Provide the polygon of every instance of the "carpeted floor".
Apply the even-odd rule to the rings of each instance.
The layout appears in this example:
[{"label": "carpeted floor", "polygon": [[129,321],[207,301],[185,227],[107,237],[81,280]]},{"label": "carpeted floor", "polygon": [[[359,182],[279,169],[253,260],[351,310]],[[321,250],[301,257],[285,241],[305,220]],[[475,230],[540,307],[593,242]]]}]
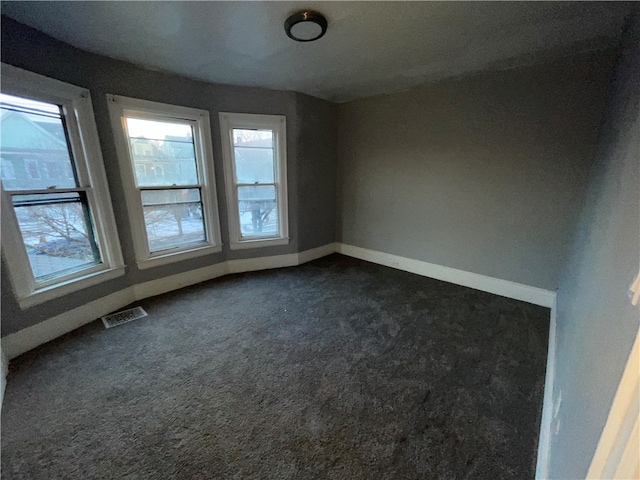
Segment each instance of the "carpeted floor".
[{"label": "carpeted floor", "polygon": [[6,479],[201,479],[212,478],[317,479],[533,479],[543,389],[549,310],[337,255],[298,267],[230,276],[140,302],[150,316],[106,331],[99,320],[12,361],[2,413],[2,476]]}]

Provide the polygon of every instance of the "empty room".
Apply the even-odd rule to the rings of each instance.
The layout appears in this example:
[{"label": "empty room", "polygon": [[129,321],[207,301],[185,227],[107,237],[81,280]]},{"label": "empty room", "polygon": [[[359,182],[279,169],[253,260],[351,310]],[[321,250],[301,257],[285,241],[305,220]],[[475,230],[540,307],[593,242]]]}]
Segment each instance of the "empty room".
[{"label": "empty room", "polygon": [[1,1],[0,77],[1,277],[1,474],[5,479],[632,479],[640,475],[640,5],[634,2],[229,2]]}]

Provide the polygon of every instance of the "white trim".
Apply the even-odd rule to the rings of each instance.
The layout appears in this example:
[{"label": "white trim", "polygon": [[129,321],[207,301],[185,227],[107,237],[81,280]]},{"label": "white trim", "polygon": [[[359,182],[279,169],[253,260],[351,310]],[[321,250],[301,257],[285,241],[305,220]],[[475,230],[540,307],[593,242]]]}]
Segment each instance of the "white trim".
[{"label": "white trim", "polygon": [[139,300],[171,291],[229,274],[295,266],[335,253],[335,242],[296,254],[288,254],[273,256],[244,259],[231,260],[164,278],[139,284],[133,286],[135,299]]},{"label": "white trim", "polygon": [[322,246],[300,252],[298,255],[298,260],[299,264],[303,264],[332,254],[336,252],[337,243],[331,243]]},{"label": "white trim", "polygon": [[265,238],[257,239],[243,240],[239,242],[233,242],[229,245],[231,250],[239,250],[257,248],[273,246],[283,245],[287,245],[289,242],[289,236],[284,238]]},{"label": "white trim", "polygon": [[5,391],[7,383],[8,369],[8,360],[0,345],[0,366],[1,370],[0,385],[0,411],[1,409]]},{"label": "white trim", "polygon": [[3,257],[6,262],[10,280],[19,303],[26,297],[33,294],[36,288],[34,276],[31,269],[27,252],[19,229],[17,217],[14,209],[9,207],[12,203],[11,198],[5,190],[1,188],[0,193],[2,200],[0,204],[0,214],[2,229],[2,243]]},{"label": "white trim", "polygon": [[6,357],[10,360],[23,353],[63,335],[128,304],[134,301],[132,289],[127,288],[91,302],[42,322],[14,333],[2,338],[1,345]]},{"label": "white trim", "polygon": [[332,243],[299,253],[249,259],[231,260],[132,286],[49,319],[6,336],[1,340],[2,350],[10,360],[30,350],[123,307],[133,302],[233,273],[294,266],[334,253],[336,245]]},{"label": "white trim", "polygon": [[2,242],[10,278],[20,306],[24,308],[86,288],[124,273],[124,264],[103,162],[90,94],[86,89],[1,63],[2,92],[62,105],[73,161],[78,179],[77,190],[85,193],[91,217],[93,233],[100,252],[101,262],[45,282],[37,282],[33,274],[12,203],[10,192],[2,191],[2,222],[4,227]]},{"label": "white trim", "polygon": [[349,256],[424,276],[444,281],[525,302],[549,308],[553,306],[556,296],[555,292],[518,283],[478,274],[408,258],[354,246],[338,242],[336,252]]},{"label": "white trim", "polygon": [[52,103],[65,103],[71,98],[79,98],[88,93],[87,89],[15,67],[4,63],[0,63],[0,73],[2,77],[2,89],[13,92],[18,95],[27,96],[32,96],[34,91],[40,92],[44,101],[48,101]]},{"label": "white trim", "polygon": [[122,276],[125,272],[125,267],[118,267],[107,270],[100,270],[81,277],[74,278],[65,282],[52,285],[42,289],[37,290],[32,294],[19,300],[20,308],[25,309],[37,305],[82,289]]},{"label": "white trim", "polygon": [[[138,300],[161,294],[228,274],[299,265],[337,252],[365,260],[418,274],[425,275],[424,262],[417,261],[338,243],[331,243],[298,253],[227,261],[129,287],[37,324],[2,338],[2,349],[9,360],[36,347]],[[549,346],[548,364],[554,365],[555,351],[555,307],[552,312]],[[456,270],[460,276],[469,275],[484,278],[499,285],[504,281]],[[552,384],[553,378],[549,379],[550,374],[553,370],[547,367],[547,378],[546,389]],[[405,262],[418,262],[409,268]],[[543,300],[547,298],[530,296],[535,300]],[[452,270],[446,267],[434,266],[439,269]],[[506,297],[505,293],[491,292]],[[470,286],[467,282],[460,285]],[[447,281],[451,281],[444,278],[438,278]],[[541,290],[534,288],[534,292]]]},{"label": "white trim", "polygon": [[289,254],[274,256],[232,260],[228,262],[228,273],[240,273],[270,269],[288,267],[299,265],[298,254],[294,253],[295,254]]},{"label": "white trim", "polygon": [[554,300],[551,310],[545,380],[542,412],[537,454],[536,472],[535,476],[536,480],[544,480],[548,479],[550,456],[552,426],[554,419],[554,389],[556,362],[557,306],[557,301]]},{"label": "white trim", "polygon": [[194,248],[182,249],[161,255],[148,258],[147,260],[136,262],[138,269],[142,270],[172,263],[175,261],[180,261],[221,252],[223,247],[220,245],[211,245],[201,246],[199,245]]},{"label": "white trim", "polygon": [[[286,140],[286,117],[282,115],[241,114],[225,112],[220,112],[219,116],[223,156],[230,240],[230,249],[235,250],[289,244],[288,207]],[[274,153],[274,180],[278,213],[278,233],[271,237],[252,238],[248,237],[243,238],[241,234],[237,194],[237,187],[233,143],[233,128],[260,129],[268,129],[273,131]]]},{"label": "white trim", "polygon": [[131,287],[133,293],[134,301],[140,300],[172,291],[226,275],[228,272],[228,262],[222,262],[220,263],[185,272],[135,285]]},{"label": "white trim", "polygon": [[[124,267],[124,263],[113,210],[113,205],[108,186],[105,167],[100,146],[94,111],[89,93],[86,91],[84,101],[75,103],[76,122],[84,127],[78,131],[83,153],[86,155],[86,161],[82,166],[86,176],[94,180],[91,183],[92,187],[87,193],[93,218],[95,232],[103,254],[105,263],[113,268]],[[101,224],[103,228],[96,228]],[[96,205],[99,201],[100,205]]]},{"label": "white trim", "polygon": [[639,429],[640,393],[640,329],[636,334],[635,340],[609,412],[608,417],[600,438],[590,466],[587,478],[592,479],[619,478],[638,478],[640,467],[638,456],[640,449],[640,433]]},{"label": "white trim", "polygon": [[[120,96],[107,94],[109,111],[121,176],[124,187],[129,219],[134,240],[134,249],[138,268],[143,269],[169,264],[174,262],[220,252],[222,243],[221,239],[215,176],[209,111]],[[150,252],[139,188],[136,183],[135,165],[132,158],[126,133],[125,117],[130,114],[142,118],[170,121],[192,125],[194,134],[194,145],[198,176],[198,184],[192,187],[200,190],[207,241],[203,243],[155,253]],[[168,185],[167,188],[176,188]]]}]

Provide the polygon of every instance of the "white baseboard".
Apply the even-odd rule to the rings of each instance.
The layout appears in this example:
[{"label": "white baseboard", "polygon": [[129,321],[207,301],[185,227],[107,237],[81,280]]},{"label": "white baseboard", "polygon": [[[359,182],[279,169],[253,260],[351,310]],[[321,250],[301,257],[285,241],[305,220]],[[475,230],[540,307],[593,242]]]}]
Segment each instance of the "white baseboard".
[{"label": "white baseboard", "polygon": [[130,287],[133,291],[133,301],[137,301],[189,286],[222,276],[228,273],[227,262],[222,262],[197,269],[184,272],[167,277],[134,285]]},{"label": "white baseboard", "polygon": [[304,251],[298,254],[298,263],[303,264],[334,253],[337,251],[337,243],[332,243]]},{"label": "white baseboard", "polygon": [[341,243],[338,243],[336,249],[338,253],[409,272],[486,292],[549,308],[553,306],[556,294],[555,292],[518,283],[460,270],[430,263]]},{"label": "white baseboard", "polygon": [[54,339],[124,306],[134,301],[133,290],[129,287],[51,318],[47,320],[26,328],[2,338],[2,349],[6,357],[10,360],[25,352]]},{"label": "white baseboard", "polygon": [[554,389],[556,357],[557,306],[557,302],[555,300],[551,309],[547,359],[542,413],[538,446],[536,469],[536,480],[548,480],[551,445],[552,431],[554,408]]},{"label": "white baseboard", "polygon": [[222,276],[228,274],[299,265],[336,252],[391,267],[519,300],[551,308],[556,294],[550,291],[415,260],[340,243],[332,243],[299,253],[249,259],[232,260],[129,287],[2,338],[2,349],[9,361],[23,353],[133,302]]},{"label": "white baseboard", "polygon": [[415,260],[340,243],[332,243],[296,254],[227,261],[129,287],[37,324],[4,337],[1,342],[2,372],[0,391],[0,406],[6,383],[8,361],[34,348],[136,301],[192,285],[228,274],[299,265],[337,252],[360,259],[487,292],[551,308],[551,318],[543,408],[536,473],[536,480],[547,479],[552,421],[556,342],[556,321],[555,292]]},{"label": "white baseboard", "polygon": [[298,253],[294,254],[288,254],[275,256],[233,260],[227,261],[227,273],[241,273],[253,271],[257,271],[276,268],[295,266],[299,264],[298,259]]},{"label": "white baseboard", "polygon": [[228,261],[212,265],[132,286],[109,295],[4,337],[1,342],[2,353],[10,360],[32,349],[136,301],[175,290],[228,274],[294,266],[328,255],[336,251],[333,243],[299,253]]}]

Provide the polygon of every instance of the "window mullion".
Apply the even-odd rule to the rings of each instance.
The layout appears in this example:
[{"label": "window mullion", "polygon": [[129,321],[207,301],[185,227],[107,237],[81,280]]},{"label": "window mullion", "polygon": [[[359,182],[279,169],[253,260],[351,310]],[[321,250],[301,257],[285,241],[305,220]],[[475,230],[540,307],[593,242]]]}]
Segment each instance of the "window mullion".
[{"label": "window mullion", "polygon": [[158,185],[150,186],[137,186],[136,188],[139,190],[179,190],[188,189],[203,188],[204,186],[203,184],[181,185],[174,185],[167,186],[156,186]]},{"label": "window mullion", "polygon": [[256,182],[252,183],[236,183],[235,185],[238,187],[243,187],[262,186],[275,186],[278,184],[273,182],[269,183]]},{"label": "window mullion", "polygon": [[61,194],[67,193],[71,193],[86,192],[90,190],[90,187],[86,187],[82,188],[51,188],[47,189],[27,190],[12,190],[7,192],[10,196],[31,195]]}]

